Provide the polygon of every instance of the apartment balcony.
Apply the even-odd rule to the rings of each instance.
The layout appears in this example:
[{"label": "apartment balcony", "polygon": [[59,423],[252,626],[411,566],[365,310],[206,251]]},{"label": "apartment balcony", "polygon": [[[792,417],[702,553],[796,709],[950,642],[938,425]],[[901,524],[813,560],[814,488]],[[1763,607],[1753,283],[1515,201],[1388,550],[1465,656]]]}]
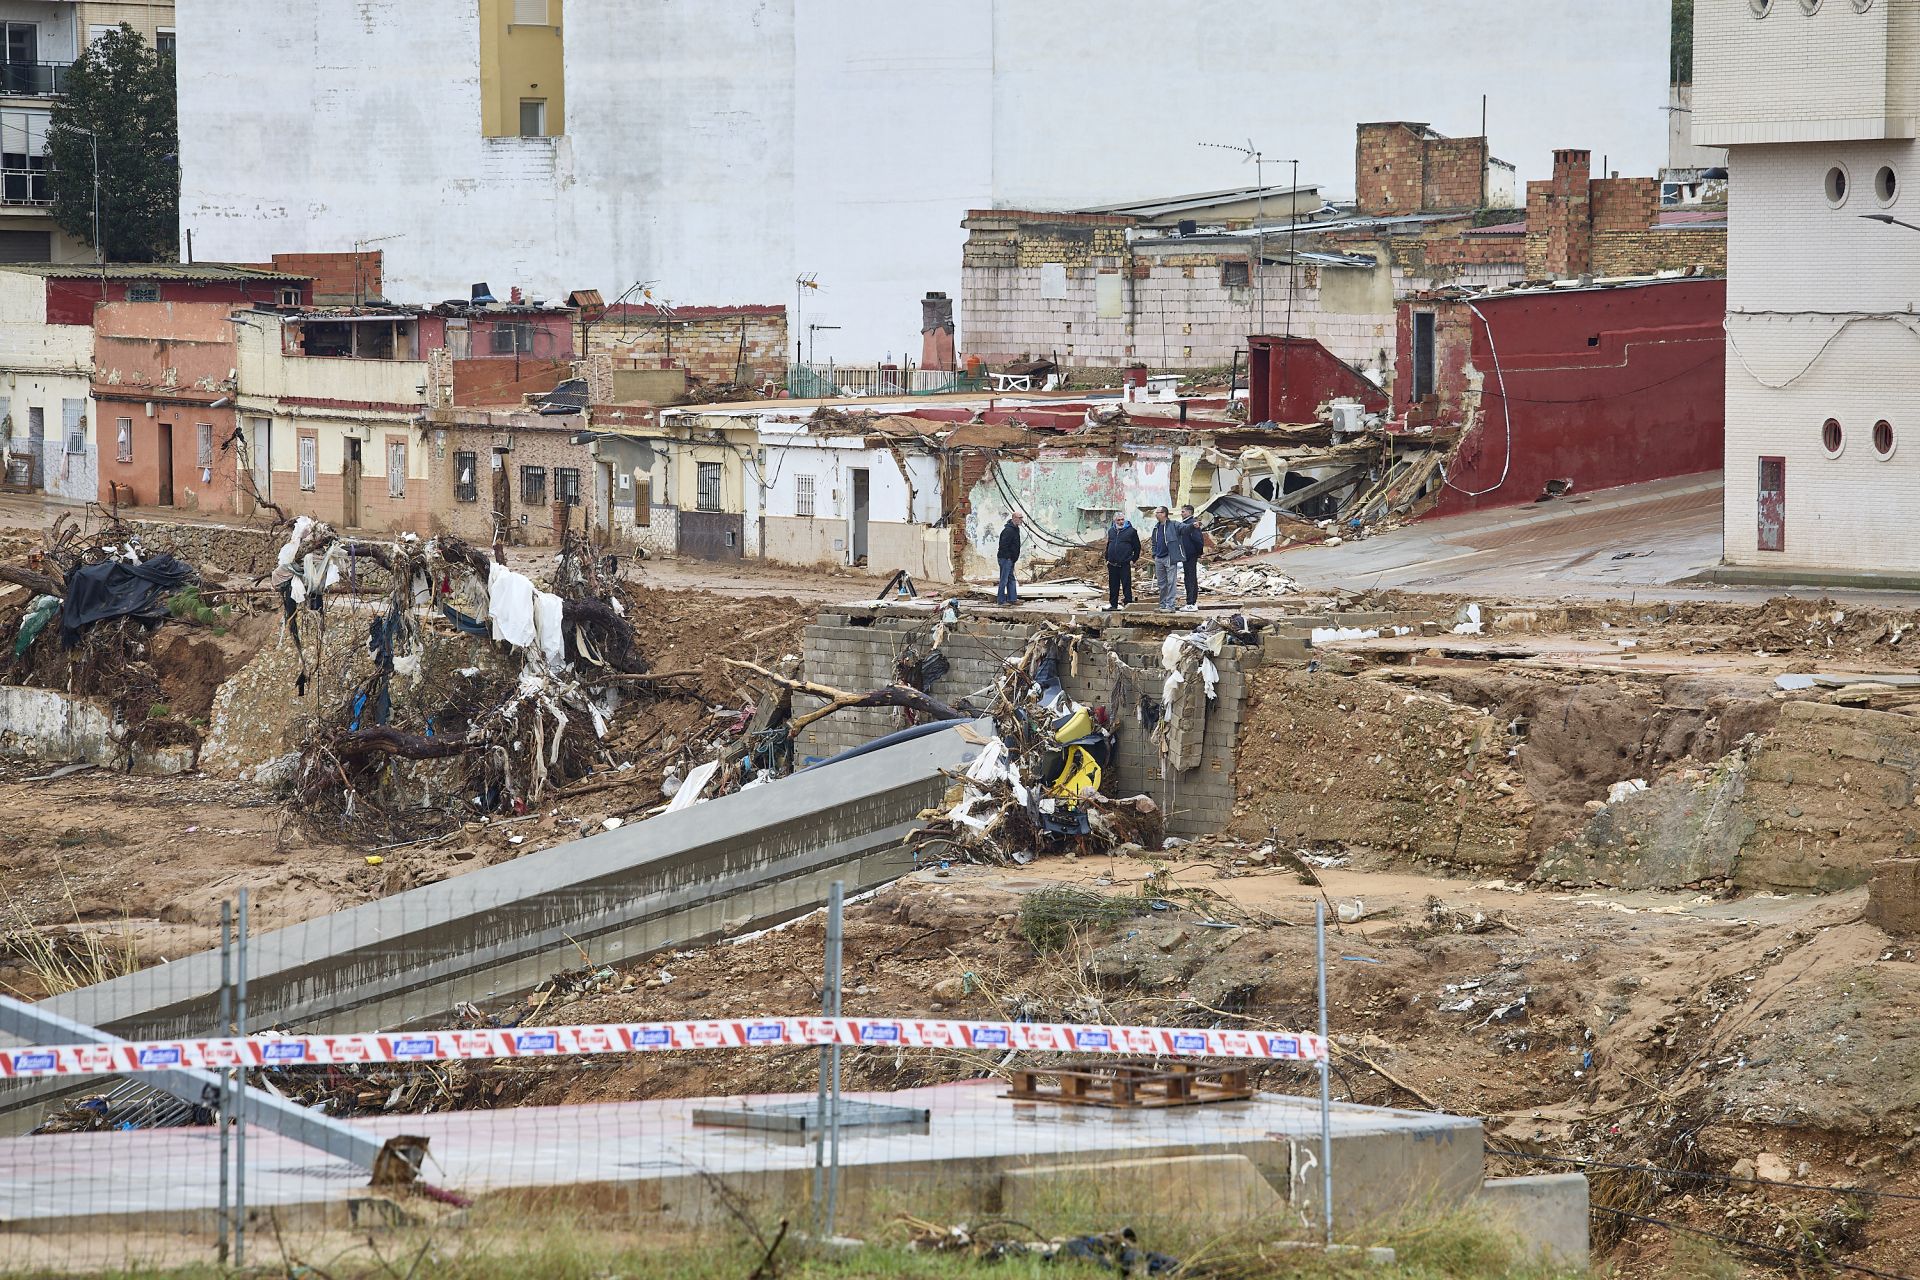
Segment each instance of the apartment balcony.
[{"label": "apartment balcony", "polygon": [[71,62],[42,62],[0,61],[0,96],[29,97],[46,98],[64,94]]},{"label": "apartment balcony", "polygon": [[43,169],[22,169],[6,167],[0,169],[0,207],[12,209],[49,207],[53,203],[50,171]]}]

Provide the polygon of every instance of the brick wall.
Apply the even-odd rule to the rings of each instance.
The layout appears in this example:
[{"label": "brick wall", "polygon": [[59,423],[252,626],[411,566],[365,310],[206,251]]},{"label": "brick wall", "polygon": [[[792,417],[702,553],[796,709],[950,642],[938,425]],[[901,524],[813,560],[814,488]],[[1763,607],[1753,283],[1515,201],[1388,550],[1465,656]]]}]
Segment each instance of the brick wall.
[{"label": "brick wall", "polygon": [[1425,142],[1424,179],[1421,209],[1427,212],[1475,209],[1482,206],[1488,158],[1487,140],[1483,137],[1461,138],[1435,138]]},{"label": "brick wall", "polygon": [[1707,274],[1725,274],[1727,264],[1727,234],[1720,228],[1673,228],[1669,229],[1644,229],[1636,232],[1596,233],[1593,248],[1593,271],[1598,276],[1648,275],[1656,272],[1694,267]]},{"label": "brick wall", "polygon": [[1365,123],[1358,126],[1356,150],[1356,196],[1358,212],[1365,216],[1419,212],[1425,186],[1423,174],[1424,142],[1423,131],[1403,122]]},{"label": "brick wall", "polygon": [[1488,149],[1485,137],[1443,138],[1423,124],[1407,122],[1377,122],[1358,125],[1356,148],[1356,198],[1359,213],[1364,216],[1471,210],[1484,204]]},{"label": "brick wall", "polygon": [[1659,209],[1659,182],[1651,177],[1625,178],[1600,177],[1589,181],[1589,194],[1592,226],[1594,233],[1643,230],[1653,224]]},{"label": "brick wall", "polygon": [[[1230,648],[1219,662],[1218,698],[1210,705],[1202,759],[1197,768],[1171,779],[1161,779],[1159,756],[1131,706],[1110,706],[1117,729],[1114,782],[1102,788],[1108,794],[1149,794],[1168,812],[1168,833],[1190,835],[1218,830],[1228,819],[1234,800],[1235,751],[1246,690],[1243,668],[1260,662],[1260,650]],[[921,619],[823,614],[804,634],[805,678],[847,690],[872,688],[894,679],[894,662],[912,637],[924,647],[927,624]],[[994,683],[1006,660],[1021,653],[1033,629],[1029,625],[978,620],[951,629],[942,650],[951,665],[950,673],[929,691],[936,698],[953,700]],[[811,727],[799,740],[800,755],[824,758],[899,728],[893,712],[883,709],[842,710]],[[1160,635],[1115,627],[1106,632],[1130,666],[1144,672],[1149,690],[1158,689]],[[1090,705],[1110,703],[1115,682],[1105,660],[1083,653],[1077,674],[1064,681],[1070,695]],[[796,699],[796,708],[816,706],[816,700]]]},{"label": "brick wall", "polygon": [[733,382],[742,363],[746,367],[748,383],[770,379],[783,382],[792,351],[784,306],[753,306],[733,308],[677,308],[670,317],[655,313],[652,308],[637,308],[581,321],[580,348],[588,355],[632,360],[646,366],[683,368],[693,375],[712,382]]}]

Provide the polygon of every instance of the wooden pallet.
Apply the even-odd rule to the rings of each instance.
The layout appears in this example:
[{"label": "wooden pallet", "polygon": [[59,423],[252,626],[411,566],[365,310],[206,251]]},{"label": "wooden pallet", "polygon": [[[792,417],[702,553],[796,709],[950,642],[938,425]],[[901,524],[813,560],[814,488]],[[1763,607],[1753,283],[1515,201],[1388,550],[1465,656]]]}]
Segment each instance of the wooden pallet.
[{"label": "wooden pallet", "polygon": [[1251,1099],[1254,1095],[1245,1066],[1204,1066],[1182,1063],[1166,1064],[1132,1061],[1092,1061],[1047,1067],[1023,1068],[1013,1071],[1010,1091],[1004,1096],[1012,1100],[1116,1108],[1158,1108]]}]

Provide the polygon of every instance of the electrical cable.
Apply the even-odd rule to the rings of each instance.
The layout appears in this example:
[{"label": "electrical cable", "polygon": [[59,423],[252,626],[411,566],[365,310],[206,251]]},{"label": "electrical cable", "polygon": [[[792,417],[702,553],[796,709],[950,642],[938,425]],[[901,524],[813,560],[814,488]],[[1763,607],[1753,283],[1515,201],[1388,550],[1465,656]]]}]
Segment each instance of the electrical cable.
[{"label": "electrical cable", "polygon": [[[1669,384],[1704,368],[1723,357],[1722,351],[1717,343],[1715,352],[1700,362],[1663,379],[1625,391],[1611,392],[1603,395],[1557,399],[1516,396],[1505,397],[1506,403],[1516,403],[1542,405],[1566,405],[1599,403],[1631,397]],[[1483,390],[1467,389],[1463,394],[1484,394]]]},{"label": "electrical cable", "polygon": [[996,488],[1012,510],[1019,512],[1025,519],[1035,534],[1043,540],[1065,549],[1082,549],[1088,544],[1079,540],[1070,540],[1048,529],[1037,521],[1031,512],[1017,498],[1001,473],[997,461],[990,467],[989,472],[993,477]]},{"label": "electrical cable", "polygon": [[1677,1178],[1689,1178],[1706,1181],[1812,1191],[1841,1195],[1863,1195],[1882,1199],[1920,1201],[1920,1194],[1879,1191],[1864,1187],[1775,1181],[1743,1177],[1707,1171],[1690,1171],[1652,1165],[1609,1161],[1534,1153],[1487,1147],[1487,1154],[1536,1161],[1623,1171],[1651,1172]]},{"label": "electrical cable", "polygon": [[1865,1265],[1827,1257],[1809,1258],[1797,1251],[1698,1228],[1668,1220],[1596,1205],[1590,1210],[1649,1225],[1658,1226],[1756,1251],[1824,1267],[1845,1270],[1889,1280],[1918,1280],[1913,1276],[1885,1271]]},{"label": "electrical cable", "polygon": [[[1770,390],[1780,390],[1792,385],[1810,372],[1842,334],[1859,322],[1878,321],[1892,323],[1919,337],[1920,331],[1907,321],[1913,318],[1902,313],[1884,313],[1848,314],[1797,372],[1781,382],[1769,382],[1754,369],[1739,347],[1731,322],[1734,315],[1792,315],[1797,313],[1758,312],[1729,313],[1723,327],[1727,335],[1727,347],[1736,357],[1747,374],[1763,387]],[[1831,317],[1839,313],[1798,313]]]},{"label": "electrical cable", "polygon": [[1486,489],[1471,491],[1454,484],[1442,468],[1441,475],[1442,484],[1470,498],[1482,496],[1494,492],[1504,484],[1509,475],[1513,458],[1513,444],[1511,415],[1504,378],[1490,321],[1475,303],[1468,302],[1468,309],[1479,318],[1485,330],[1501,399],[1506,441],[1505,457],[1499,480]]}]

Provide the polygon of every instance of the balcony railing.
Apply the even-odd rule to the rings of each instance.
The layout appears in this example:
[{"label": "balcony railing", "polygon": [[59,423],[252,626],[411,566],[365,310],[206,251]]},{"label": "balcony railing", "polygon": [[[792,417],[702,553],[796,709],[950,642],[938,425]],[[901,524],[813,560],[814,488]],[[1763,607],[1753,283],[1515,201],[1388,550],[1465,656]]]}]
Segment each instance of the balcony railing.
[{"label": "balcony railing", "polygon": [[64,93],[71,63],[5,61],[0,63],[0,95],[50,97]]},{"label": "balcony railing", "polygon": [[52,204],[51,173],[43,169],[20,169],[8,167],[0,169],[0,205],[15,206],[47,206]]}]

